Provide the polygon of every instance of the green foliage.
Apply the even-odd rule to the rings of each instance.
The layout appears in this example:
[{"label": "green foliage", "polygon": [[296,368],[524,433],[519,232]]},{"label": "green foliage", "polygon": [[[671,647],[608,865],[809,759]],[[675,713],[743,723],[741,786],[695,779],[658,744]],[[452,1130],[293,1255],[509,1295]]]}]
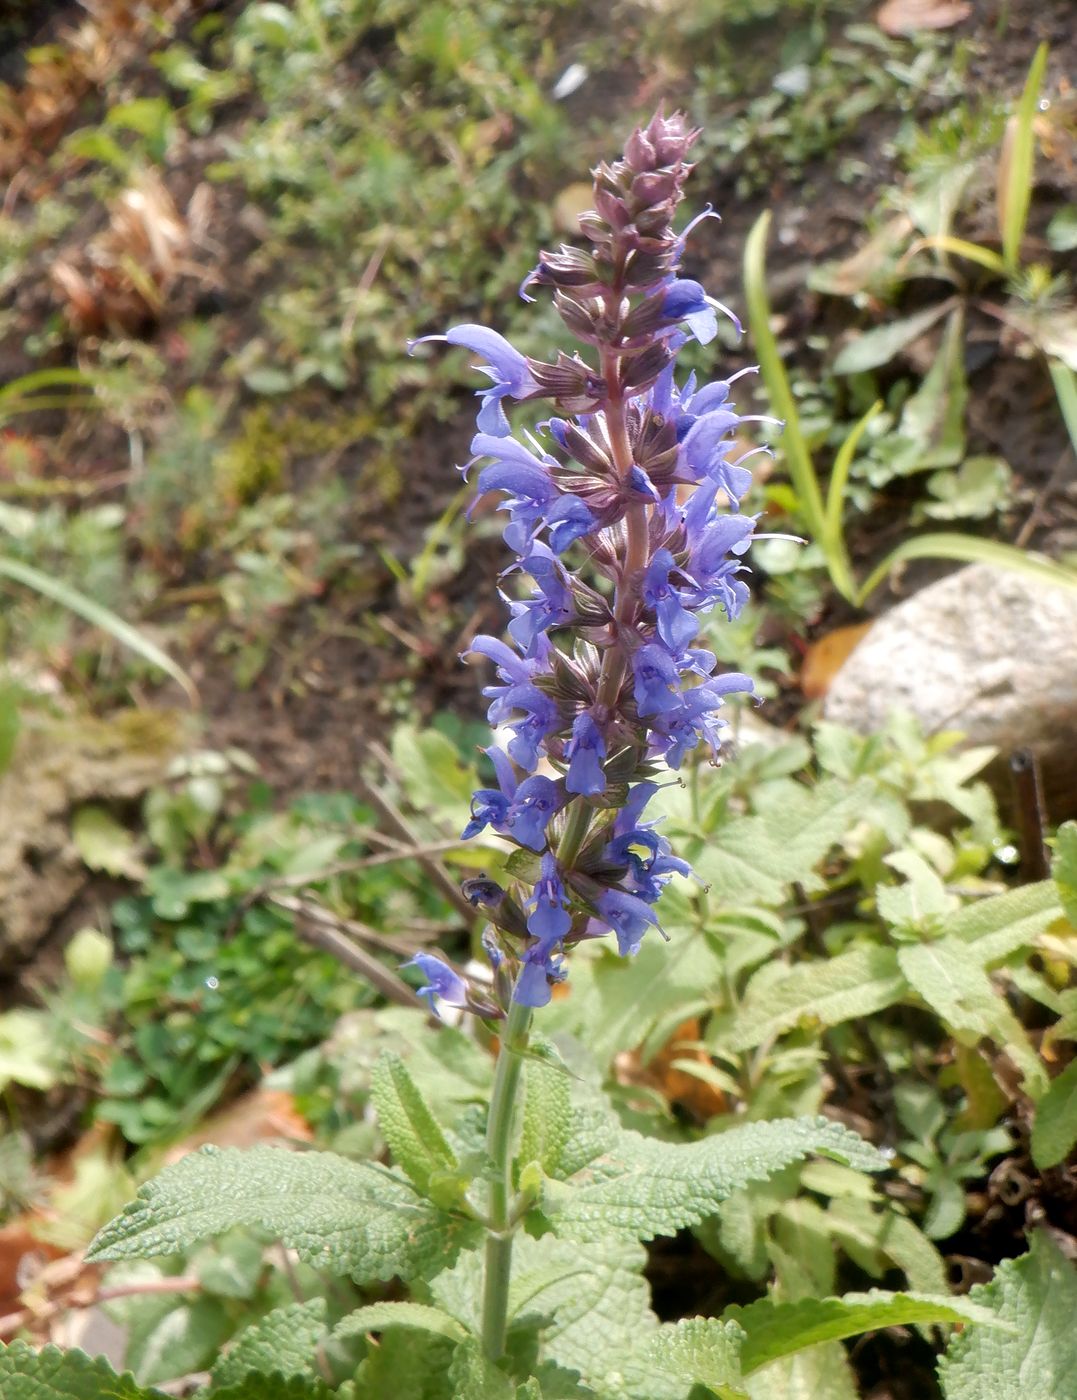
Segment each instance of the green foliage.
[{"label": "green foliage", "polygon": [[1018,1259],[1003,1261],[990,1284],[973,1288],[972,1300],[995,1311],[1003,1327],[974,1328],[955,1336],[939,1365],[939,1375],[946,1400],[1054,1400],[1071,1392],[1077,1359],[1073,1322],[1077,1301],[1077,1271],[1044,1231],[1033,1234],[1028,1253]]},{"label": "green foliage", "polygon": [[275,1309],[243,1331],[234,1345],[212,1365],[211,1384],[215,1389],[240,1382],[250,1373],[263,1375],[275,1371],[284,1376],[315,1377],[314,1362],[316,1346],[326,1332],[327,1307],[323,1299],[315,1298],[306,1302],[287,1304]]},{"label": "green foliage", "polygon": [[777,1302],[766,1298],[744,1308],[735,1307],[727,1311],[725,1317],[743,1330],[745,1337],[739,1360],[746,1374],[781,1358],[825,1341],[844,1338],[888,1326],[933,1323],[974,1323],[991,1326],[999,1321],[990,1308],[961,1298],[943,1298],[907,1293],[874,1292],[846,1295],[840,1298],[808,1298],[794,1302]]},{"label": "green foliage", "polygon": [[665,1143],[622,1131],[604,1148],[599,1159],[588,1161],[576,1179],[548,1188],[543,1205],[556,1233],[563,1238],[595,1242],[617,1235],[646,1240],[700,1222],[724,1199],[751,1182],[764,1180],[811,1153],[819,1153],[865,1171],[882,1170],[887,1163],[874,1149],[839,1125],[820,1118],[747,1124],[691,1144]]},{"label": "green foliage", "polygon": [[194,1244],[242,1224],[295,1250],[301,1259],[335,1274],[371,1280],[433,1271],[473,1236],[473,1227],[464,1219],[448,1217],[423,1201],[406,1182],[385,1169],[325,1153],[295,1153],[263,1146],[244,1152],[207,1147],[178,1161],[141,1189],[138,1199],[97,1236],[88,1256],[105,1261],[170,1255],[184,1252]]},{"label": "green foliage", "polygon": [[118,1376],[103,1359],[93,1360],[80,1351],[63,1351],[52,1345],[39,1352],[20,1340],[6,1345],[0,1344],[0,1372],[5,1400],[164,1400],[164,1392],[139,1386],[130,1375]]}]

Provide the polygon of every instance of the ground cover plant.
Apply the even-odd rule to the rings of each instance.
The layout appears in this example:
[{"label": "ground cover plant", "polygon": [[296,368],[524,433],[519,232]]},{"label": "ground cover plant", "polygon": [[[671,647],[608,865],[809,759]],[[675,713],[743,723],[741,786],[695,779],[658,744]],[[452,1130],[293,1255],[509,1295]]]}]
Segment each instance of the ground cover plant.
[{"label": "ground cover plant", "polygon": [[[818,716],[837,644],[950,559],[983,559],[1056,592],[1073,578],[1067,210],[1072,208],[1066,26],[1054,11],[947,17],[959,29],[902,34],[902,6],[619,7],[612,35],[575,7],[418,6],[408,3],[133,7],[58,18],[7,78],[2,157],[21,172],[0,218],[4,263],[6,672],[0,712],[9,828],[0,843],[0,931],[12,969],[0,1015],[0,1368],[6,1394],[571,1395],[1066,1396],[1074,1289],[1074,827],[1007,798],[992,753],[898,713],[868,736]],[[691,90],[691,121],[668,108],[591,187],[580,179],[662,94]],[[159,712],[165,665],[202,707],[206,732]],[[745,320],[747,337],[702,289],[713,284]],[[488,366],[473,429],[474,360]],[[76,715],[138,705],[89,726]]]}]

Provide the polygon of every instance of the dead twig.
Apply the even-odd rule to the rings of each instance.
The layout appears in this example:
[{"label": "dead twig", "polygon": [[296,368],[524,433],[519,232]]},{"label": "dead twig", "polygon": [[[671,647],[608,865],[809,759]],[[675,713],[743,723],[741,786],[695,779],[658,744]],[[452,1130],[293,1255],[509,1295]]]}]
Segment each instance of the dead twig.
[{"label": "dead twig", "polygon": [[[310,943],[327,952],[368,981],[389,1000],[397,1004],[423,1010],[424,1004],[413,990],[375,957],[363,949],[346,931],[351,921],[341,920],[320,906],[288,896],[280,896],[267,901],[296,915],[296,931]],[[388,947],[382,938],[381,946]]]}]

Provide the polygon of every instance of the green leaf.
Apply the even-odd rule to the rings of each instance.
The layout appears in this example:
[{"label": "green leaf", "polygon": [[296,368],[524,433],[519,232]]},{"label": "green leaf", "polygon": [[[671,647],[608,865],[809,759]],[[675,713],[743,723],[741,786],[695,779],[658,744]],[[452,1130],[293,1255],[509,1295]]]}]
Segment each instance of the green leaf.
[{"label": "green leaf", "polygon": [[129,1373],[119,1377],[103,1358],[93,1360],[80,1351],[62,1351],[51,1344],[39,1351],[21,1341],[15,1341],[6,1346],[0,1344],[0,1392],[5,1400],[167,1400],[163,1392],[139,1385]]},{"label": "green leaf", "polygon": [[611,1236],[647,1240],[697,1223],[713,1212],[716,1204],[750,1182],[767,1180],[782,1168],[816,1153],[836,1158],[862,1171],[883,1170],[887,1162],[875,1149],[842,1126],[819,1117],[742,1124],[693,1144],[669,1143],[621,1131],[610,1151],[589,1164],[567,1187],[550,1184],[544,1206],[556,1233],[563,1238],[591,1242],[608,1241]]},{"label": "green leaf", "polygon": [[1077,928],[1077,822],[1070,821],[1059,827],[1056,837],[1054,855],[1052,863],[1052,878],[1067,918],[1073,926]]},{"label": "green leaf", "polygon": [[915,1293],[897,1293],[873,1290],[866,1293],[819,1299],[808,1298],[792,1302],[779,1302],[766,1298],[744,1307],[730,1307],[722,1317],[736,1322],[746,1333],[740,1360],[745,1373],[750,1373],[773,1361],[824,1341],[838,1340],[889,1326],[934,1323],[965,1323],[998,1324],[998,1318],[989,1308],[969,1302],[966,1298],[937,1297]]},{"label": "green leaf", "polygon": [[429,1333],[456,1342],[464,1341],[469,1334],[458,1321],[439,1308],[412,1302],[381,1302],[360,1308],[347,1315],[333,1329],[334,1338],[352,1337],[396,1328]]},{"label": "green leaf", "polygon": [[453,1392],[446,1380],[455,1345],[441,1337],[431,1333],[392,1328],[383,1334],[376,1348],[370,1348],[366,1357],[360,1364],[355,1377],[357,1397],[398,1397],[402,1400],[453,1400]]},{"label": "green leaf", "polygon": [[401,772],[408,797],[419,811],[445,810],[454,811],[470,804],[474,783],[474,773],[462,762],[458,751],[452,741],[435,729],[420,730],[410,725],[400,725],[394,730],[391,747],[394,761]]},{"label": "green leaf", "polygon": [[956,470],[948,469],[938,471],[928,479],[927,488],[935,500],[924,502],[923,514],[935,520],[984,519],[994,515],[1006,507],[1012,493],[1012,471],[1004,458],[990,455],[977,455],[966,458]]},{"label": "green leaf", "polygon": [[988,1037],[1007,1053],[1024,1076],[1029,1093],[1036,1098],[1046,1087],[1045,1071],[1022,1026],[986,973],[971,956],[967,944],[951,937],[926,944],[902,947],[897,954],[899,964],[911,987],[959,1039],[972,1043],[968,1038]]},{"label": "green leaf", "polygon": [[61,1057],[56,1038],[56,1024],[48,1012],[29,1008],[16,1008],[0,1015],[0,1091],[12,1082],[42,1091],[51,1089],[60,1077]]},{"label": "green leaf", "polygon": [[664,1327],[647,1343],[643,1358],[644,1364],[684,1384],[705,1386],[724,1400],[739,1400],[747,1394],[740,1386],[741,1374],[740,1351],[745,1332],[736,1323],[695,1316]]},{"label": "green leaf", "polygon": [[1046,230],[1046,242],[1055,251],[1062,252],[1071,251],[1077,247],[1077,205],[1069,204],[1056,211],[1049,221]]},{"label": "green leaf", "polygon": [[283,1376],[304,1376],[316,1378],[316,1347],[326,1331],[327,1306],[323,1298],[314,1298],[308,1301],[288,1304],[274,1309],[242,1332],[235,1343],[211,1368],[211,1384],[216,1387],[238,1383],[249,1373],[279,1372]]},{"label": "green leaf", "polygon": [[1077,1059],[1052,1080],[1047,1091],[1036,1105],[1036,1115],[1031,1136],[1031,1148],[1033,1160],[1038,1169],[1043,1170],[1058,1165],[1068,1156],[1077,1139]]},{"label": "green leaf", "polygon": [[1012,1329],[975,1328],[953,1337],[937,1368],[946,1400],[1057,1400],[1072,1395],[1077,1368],[1077,1271],[1044,1231],[1033,1235],[1027,1255],[1001,1262],[990,1284],[972,1287],[970,1299],[995,1311],[1000,1320]]},{"label": "green leaf", "polygon": [[984,966],[1004,959],[1020,948],[1033,946],[1035,940],[1059,915],[1059,895],[1052,881],[1046,880],[1014,889],[1003,894],[971,903],[947,920],[945,931],[947,938],[973,945],[975,960]]},{"label": "green leaf", "polygon": [[432,1181],[458,1170],[457,1159],[399,1055],[386,1050],[380,1057],[373,1071],[371,1092],[383,1134],[396,1164],[402,1168],[421,1193],[429,1195]]},{"label": "green leaf", "polygon": [[104,808],[93,803],[79,808],[72,818],[72,837],[82,860],[90,870],[132,879],[140,879],[145,873],[145,867],[136,852],[136,843],[133,834]]},{"label": "green leaf", "polygon": [[298,1153],[262,1145],[246,1151],[206,1147],[178,1161],[140,1189],[137,1199],[97,1235],[87,1257],[106,1261],[184,1253],[192,1244],[241,1225],[279,1240],[312,1266],[361,1281],[413,1276],[440,1266],[477,1234],[477,1225],[442,1214],[416,1194],[412,1186],[385,1169],[322,1152]]},{"label": "green leaf", "polygon": [[478,1342],[474,1339],[468,1339],[456,1348],[449,1369],[449,1378],[453,1387],[453,1395],[461,1400],[515,1400],[516,1388],[508,1376],[485,1357]]},{"label": "green leaf", "polygon": [[240,1380],[211,1392],[211,1400],[333,1400],[337,1392],[332,1391],[322,1380],[306,1376],[284,1376],[278,1373],[261,1374],[249,1373]]},{"label": "green leaf", "polygon": [[840,375],[859,373],[886,365],[903,349],[921,336],[953,308],[953,300],[949,299],[905,317],[892,320],[861,334],[845,345],[835,358],[832,368],[834,373]]},{"label": "green leaf", "polygon": [[[545,1058],[537,1058],[533,1055],[525,1063],[525,1093],[521,1142],[518,1157],[521,1167],[537,1161],[545,1175],[556,1176],[561,1166],[564,1148],[568,1138],[571,1115],[569,1079],[568,1071],[560,1064]],[[541,1042],[532,1049],[542,1049]]]},{"label": "green leaf", "polygon": [[[217,1299],[199,1295],[135,1293],[110,1305],[110,1312],[127,1334],[126,1363],[141,1384],[165,1383],[181,1375],[208,1368],[232,1332],[234,1324]],[[142,1269],[133,1271],[135,1283],[145,1281],[149,1286],[165,1272],[150,1265],[143,1265]]]},{"label": "green leaf", "polygon": [[0,556],[0,577],[6,577],[38,592],[112,636],[115,640],[176,680],[193,704],[197,702],[197,690],[189,677],[160,647],[110,610],[62,581],[17,560]]},{"label": "green leaf", "polygon": [[1034,123],[1036,119],[1039,95],[1047,63],[1048,45],[1044,42],[1039,45],[1033,58],[1016,112],[1008,124],[1000,158],[998,199],[1000,232],[1004,260],[1008,268],[1015,269],[1027,219],[1032,190],[1035,148]]},{"label": "green leaf", "polygon": [[808,961],[786,968],[770,963],[750,980],[745,995],[730,1025],[716,1033],[715,1044],[724,1050],[748,1050],[804,1021],[814,1025],[831,1026],[859,1016],[872,1014],[900,1000],[905,987],[894,949],[878,946],[856,947],[827,960]]}]

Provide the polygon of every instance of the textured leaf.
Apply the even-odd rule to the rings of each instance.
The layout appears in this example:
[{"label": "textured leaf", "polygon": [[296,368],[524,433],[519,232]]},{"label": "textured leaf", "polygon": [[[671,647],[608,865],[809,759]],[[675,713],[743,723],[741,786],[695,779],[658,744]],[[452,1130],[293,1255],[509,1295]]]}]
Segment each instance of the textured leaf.
[{"label": "textured leaf", "polygon": [[970,1296],[974,1302],[992,1308],[1014,1331],[979,1326],[954,1336],[937,1370],[946,1400],[1060,1400],[1073,1395],[1077,1366],[1077,1270],[1044,1232],[1033,1235],[1029,1252],[1018,1259],[1002,1262],[990,1284],[972,1288]]},{"label": "textured leaf", "polygon": [[162,1391],[141,1387],[130,1374],[118,1376],[103,1358],[93,1360],[80,1351],[62,1351],[51,1344],[39,1351],[20,1340],[5,1346],[0,1343],[0,1393],[4,1400],[166,1400]]},{"label": "textured leaf", "polygon": [[1031,1147],[1034,1164],[1041,1170],[1057,1165],[1067,1157],[1077,1141],[1077,1060],[1073,1060],[1051,1083],[1047,1091],[1036,1106],[1036,1115],[1031,1136]]},{"label": "textured leaf", "polygon": [[759,903],[772,906],[785,900],[789,886],[797,882],[811,889],[817,882],[816,867],[834,845],[841,840],[860,815],[867,790],[865,785],[824,782],[814,789],[790,786],[783,791],[781,804],[759,816],[740,817],[725,824],[692,859],[697,875],[710,886],[713,899],[722,904]]},{"label": "textured leaf", "polygon": [[454,1154],[400,1057],[389,1051],[382,1053],[375,1067],[372,1079],[372,1095],[382,1131],[395,1161],[423,1194],[429,1193],[432,1178],[455,1170],[458,1164]]},{"label": "textured leaf", "polygon": [[238,1381],[211,1392],[212,1400],[334,1400],[334,1394],[322,1380],[304,1376],[284,1376],[278,1373],[262,1374],[250,1373]]},{"label": "textured leaf", "polygon": [[519,1161],[524,1166],[536,1161],[547,1175],[556,1176],[562,1164],[564,1151],[568,1140],[572,1115],[568,1072],[562,1065],[542,1059],[530,1058],[525,1065],[525,1097]]},{"label": "textured leaf", "polygon": [[[448,1371],[456,1344],[433,1334],[393,1328],[383,1334],[377,1347],[370,1349],[367,1356],[360,1364],[355,1376],[357,1400],[383,1396],[401,1400],[456,1400],[454,1389],[448,1380]],[[215,1395],[206,1400],[217,1400]]]},{"label": "textured leaf", "polygon": [[860,1393],[844,1348],[837,1342],[821,1344],[777,1361],[746,1379],[746,1384],[751,1400],[860,1400]]},{"label": "textured leaf", "polygon": [[515,1400],[516,1388],[508,1376],[485,1357],[478,1342],[470,1338],[456,1348],[449,1369],[449,1378],[453,1386],[453,1394],[463,1400]]},{"label": "textured leaf", "polygon": [[326,1331],[326,1304],[324,1299],[315,1298],[305,1302],[288,1304],[275,1309],[244,1330],[233,1347],[218,1360],[211,1369],[211,1383],[215,1386],[232,1385],[249,1373],[279,1372],[283,1376],[316,1376],[316,1346]]},{"label": "textured leaf", "polygon": [[662,1327],[646,1347],[645,1360],[650,1367],[686,1385],[704,1385],[724,1400],[739,1400],[747,1394],[740,1386],[741,1375],[740,1350],[745,1334],[737,1324],[710,1318],[695,1317]]},{"label": "textured leaf", "polygon": [[549,1184],[545,1207],[558,1236],[583,1241],[605,1242],[613,1235],[645,1240],[695,1224],[713,1212],[715,1205],[750,1182],[766,1180],[787,1165],[816,1153],[839,1158],[858,1170],[883,1170],[887,1162],[873,1147],[843,1127],[820,1117],[749,1123],[691,1144],[668,1143],[629,1132],[620,1133],[610,1154],[591,1162],[567,1187]]},{"label": "textured leaf", "polygon": [[731,1024],[719,1033],[715,1042],[723,1049],[744,1050],[757,1046],[806,1019],[813,1024],[827,1026],[879,1011],[900,999],[905,986],[893,948],[870,946],[850,950],[829,959],[799,963],[778,976],[771,965],[766,966],[750,980],[745,996]]},{"label": "textured leaf", "polygon": [[950,937],[927,944],[907,946],[897,951],[899,964],[911,987],[954,1033],[988,1037],[1005,1050],[1024,1076],[1028,1090],[1036,1098],[1046,1087],[1045,1072],[1020,1023],[965,944]]},{"label": "textured leaf", "polygon": [[460,1323],[439,1308],[411,1302],[380,1302],[360,1308],[349,1314],[333,1328],[334,1338],[350,1337],[397,1328],[428,1333],[456,1342],[462,1342],[469,1334]]},{"label": "textured leaf", "polygon": [[1048,880],[1023,886],[1008,892],[969,904],[947,921],[945,931],[947,938],[974,945],[976,958],[983,965],[989,965],[1004,958],[1020,948],[1032,945],[1037,936],[1059,917],[1059,893],[1053,882]]},{"label": "textured leaf", "polygon": [[206,1147],[178,1161],[140,1189],[137,1199],[98,1234],[88,1255],[101,1261],[180,1254],[195,1243],[241,1224],[279,1240],[313,1266],[362,1281],[414,1275],[438,1267],[469,1239],[476,1239],[478,1227],[443,1214],[417,1196],[411,1185],[378,1166],[356,1163],[330,1153],[297,1153],[260,1145],[246,1152]]},{"label": "textured leaf", "polygon": [[961,1298],[937,1297],[914,1293],[892,1293],[876,1290],[844,1297],[780,1302],[764,1298],[744,1308],[732,1307],[722,1316],[739,1324],[746,1334],[741,1355],[742,1368],[747,1374],[781,1357],[825,1341],[832,1341],[889,1326],[918,1323],[967,1322],[997,1325],[999,1320],[990,1309]]},{"label": "textured leaf", "polygon": [[232,1332],[234,1324],[217,1299],[201,1296],[178,1298],[174,1295],[147,1294],[123,1300],[113,1313],[118,1313],[128,1337],[125,1362],[142,1384],[164,1383],[184,1374],[208,1367]]}]

